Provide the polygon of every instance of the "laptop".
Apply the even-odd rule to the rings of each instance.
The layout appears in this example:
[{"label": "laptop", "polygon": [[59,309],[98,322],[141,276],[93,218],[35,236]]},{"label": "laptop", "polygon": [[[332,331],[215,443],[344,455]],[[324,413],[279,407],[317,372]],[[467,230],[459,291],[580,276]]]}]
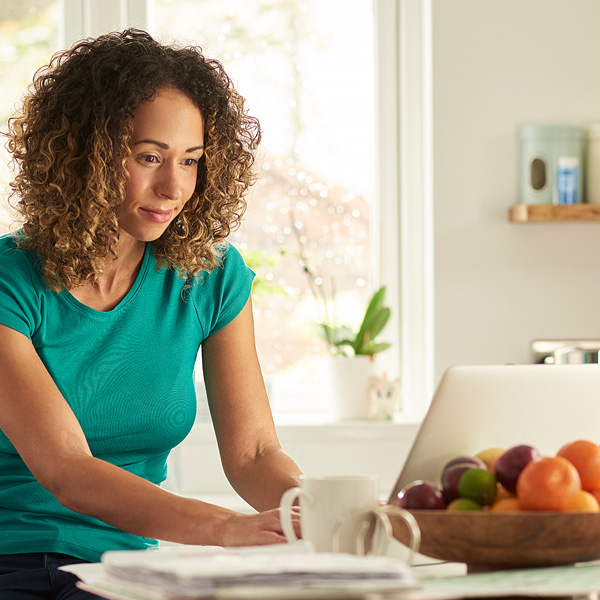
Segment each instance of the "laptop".
[{"label": "laptop", "polygon": [[531,444],[544,455],[554,455],[564,444],[579,439],[586,439],[600,444],[600,364],[571,365],[521,365],[469,366],[455,366],[448,369],[443,376],[415,439],[389,500],[392,504],[397,503],[397,494],[407,484],[419,478],[438,482],[442,468],[449,460],[462,455],[472,455],[486,448],[497,447],[507,448],[519,444]]}]

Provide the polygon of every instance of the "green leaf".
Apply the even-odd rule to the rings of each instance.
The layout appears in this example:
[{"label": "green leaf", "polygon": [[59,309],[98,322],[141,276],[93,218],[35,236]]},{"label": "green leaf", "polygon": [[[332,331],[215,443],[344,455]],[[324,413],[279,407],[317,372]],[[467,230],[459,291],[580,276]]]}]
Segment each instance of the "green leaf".
[{"label": "green leaf", "polygon": [[325,323],[319,323],[317,326],[320,337],[326,341],[331,347],[336,347],[345,343],[347,338],[353,335],[350,329],[346,326],[333,327]]},{"label": "green leaf", "polygon": [[317,324],[317,329],[318,333],[326,342],[332,346],[335,346],[336,342],[335,338],[335,334],[333,328],[327,324],[323,323]]},{"label": "green leaf", "polygon": [[351,348],[354,355],[373,355],[390,347],[390,343],[377,343],[375,339],[383,329],[389,320],[391,313],[390,309],[383,305],[385,297],[385,289],[383,285],[372,297],[368,305],[359,330],[356,334],[346,326],[333,327],[326,323],[318,323],[318,333],[330,346],[336,354],[348,356],[349,354],[346,348]]},{"label": "green leaf", "polygon": [[383,342],[381,343],[373,343],[369,344],[360,350],[357,354],[364,355],[373,355],[377,353],[381,352],[385,350],[391,346],[391,344]]},{"label": "green leaf", "polygon": [[383,304],[385,297],[385,286],[381,286],[373,295],[368,305],[361,325],[355,339],[354,347],[356,353],[365,343],[365,339],[373,339],[381,330],[385,324],[389,315],[382,324],[377,333],[373,334],[373,324],[376,323],[379,327],[379,319],[378,314],[384,309]]},{"label": "green leaf", "polygon": [[369,321],[368,325],[368,329],[370,332],[370,338],[373,339],[377,337],[381,332],[387,323],[391,315],[391,310],[387,307],[382,307],[378,312],[374,313]]}]

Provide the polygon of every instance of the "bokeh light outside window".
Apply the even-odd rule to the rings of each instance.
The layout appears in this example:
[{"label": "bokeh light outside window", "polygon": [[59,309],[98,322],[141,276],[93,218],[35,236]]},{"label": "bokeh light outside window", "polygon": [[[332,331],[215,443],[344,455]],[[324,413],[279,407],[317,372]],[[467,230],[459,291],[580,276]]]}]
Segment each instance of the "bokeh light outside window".
[{"label": "bokeh light outside window", "polygon": [[[7,129],[7,122],[27,87],[31,83],[34,72],[40,67],[48,62],[53,53],[58,49],[59,15],[59,0],[21,0],[13,2],[2,0],[0,4],[0,80],[1,84],[0,103],[0,131],[4,133]],[[6,148],[6,138],[2,136],[0,146],[0,234],[9,231],[10,225],[14,221],[8,202],[10,192],[9,183],[12,178],[10,163],[10,156]]]}]

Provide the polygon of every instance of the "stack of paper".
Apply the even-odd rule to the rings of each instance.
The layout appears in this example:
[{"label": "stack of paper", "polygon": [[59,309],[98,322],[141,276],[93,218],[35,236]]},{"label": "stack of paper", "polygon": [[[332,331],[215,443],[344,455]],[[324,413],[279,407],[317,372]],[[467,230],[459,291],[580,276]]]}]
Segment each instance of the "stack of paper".
[{"label": "stack of paper", "polygon": [[320,597],[344,594],[344,598],[363,595],[367,592],[384,592],[410,589],[416,586],[411,570],[400,560],[388,557],[361,557],[347,554],[317,553],[305,541],[293,544],[229,549],[210,547],[171,547],[158,551],[136,551],[108,552],[103,555],[101,565],[80,565],[67,568],[84,580],[82,587],[99,595],[117,600],[182,598],[187,599],[215,597],[272,596],[277,598],[311,596],[318,592]]}]

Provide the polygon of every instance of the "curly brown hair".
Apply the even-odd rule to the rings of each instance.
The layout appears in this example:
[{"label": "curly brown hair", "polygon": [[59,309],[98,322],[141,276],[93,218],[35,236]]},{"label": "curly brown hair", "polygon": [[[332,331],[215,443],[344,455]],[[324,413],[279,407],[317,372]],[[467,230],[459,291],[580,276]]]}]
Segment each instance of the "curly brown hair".
[{"label": "curly brown hair", "polygon": [[38,70],[20,112],[9,121],[8,145],[18,172],[11,186],[17,199],[14,205],[24,224],[17,238],[20,248],[37,251],[43,258],[43,275],[49,286],[56,291],[97,279],[106,260],[117,255],[118,229],[116,210],[124,198],[134,110],[141,102],[151,99],[159,88],[172,87],[187,95],[199,108],[205,121],[205,152],[199,164],[195,191],[179,216],[152,246],[159,267],[177,268],[181,278],[190,278],[219,264],[219,247],[232,230],[238,227],[246,206],[244,194],[253,182],[254,153],[260,141],[259,121],[247,114],[242,98],[218,61],[206,58],[199,47],[162,45],[144,31],[129,29],[78,42],[68,50],[55,54],[48,65]]}]

